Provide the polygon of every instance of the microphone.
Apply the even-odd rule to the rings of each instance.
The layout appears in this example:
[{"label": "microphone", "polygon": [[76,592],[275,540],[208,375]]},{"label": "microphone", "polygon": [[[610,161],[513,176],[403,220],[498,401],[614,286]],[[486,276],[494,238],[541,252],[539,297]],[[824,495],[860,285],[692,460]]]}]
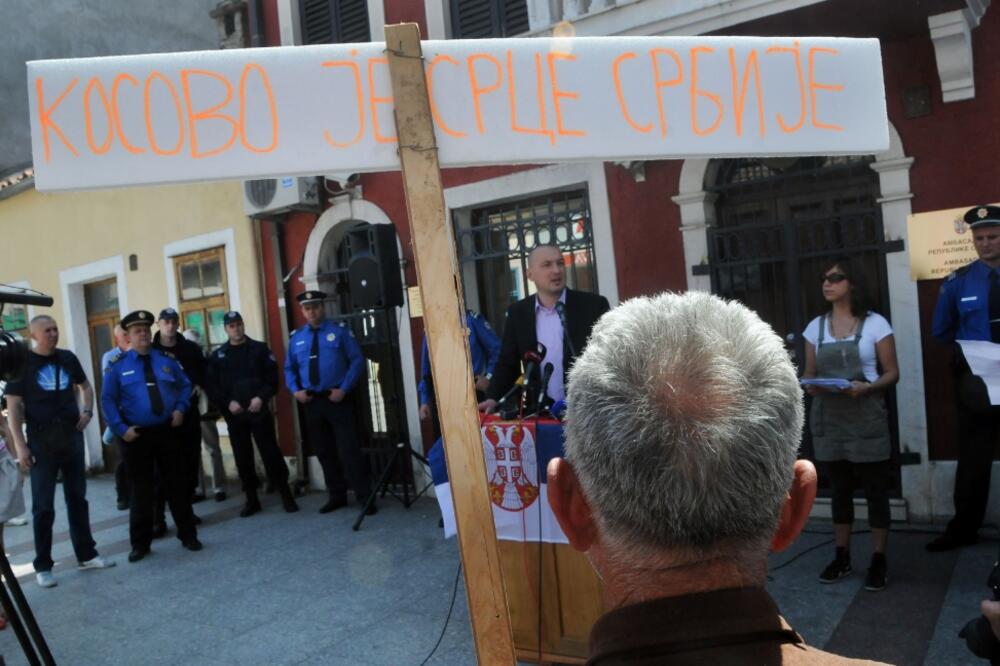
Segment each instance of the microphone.
[{"label": "microphone", "polygon": [[550,409],[550,413],[555,417],[561,420],[565,417],[566,410],[567,408],[567,404],[565,400],[559,400],[554,403]]},{"label": "microphone", "polygon": [[522,374],[513,384],[509,390],[498,400],[496,409],[497,413],[501,411],[501,406],[505,404],[524,382],[525,377]]},{"label": "microphone", "polygon": [[546,351],[545,347],[542,343],[538,343],[538,351],[530,350],[523,353],[522,360],[524,364],[524,387],[523,398],[525,406],[530,404],[530,399],[531,389],[535,372],[542,362]]},{"label": "microphone", "polygon": [[571,356],[576,357],[576,352],[570,338],[566,322],[565,307],[564,303],[561,301],[556,301],[555,305],[555,309],[562,325],[564,339],[568,345]]},{"label": "microphone", "polygon": [[550,362],[545,362],[543,368],[541,383],[541,388],[539,402],[538,406],[540,411],[546,408],[547,404],[550,400],[547,390],[548,384],[554,372],[554,365]]}]

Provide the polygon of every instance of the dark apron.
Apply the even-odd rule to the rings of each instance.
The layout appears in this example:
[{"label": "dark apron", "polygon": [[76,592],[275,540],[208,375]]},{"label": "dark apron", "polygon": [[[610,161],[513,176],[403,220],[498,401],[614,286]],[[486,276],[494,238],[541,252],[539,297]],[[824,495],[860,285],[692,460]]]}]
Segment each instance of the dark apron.
[{"label": "dark apron", "polygon": [[[845,394],[822,392],[813,397],[810,415],[810,422],[815,459],[824,462],[843,460],[862,463],[887,460],[890,456],[890,441],[887,412],[883,393],[876,393],[855,398]],[[828,344],[823,344],[826,328],[826,315],[820,318],[819,335],[816,348],[817,378],[842,378],[852,381],[865,381],[859,350],[859,345],[865,321],[861,321],[853,339],[837,340]]]}]

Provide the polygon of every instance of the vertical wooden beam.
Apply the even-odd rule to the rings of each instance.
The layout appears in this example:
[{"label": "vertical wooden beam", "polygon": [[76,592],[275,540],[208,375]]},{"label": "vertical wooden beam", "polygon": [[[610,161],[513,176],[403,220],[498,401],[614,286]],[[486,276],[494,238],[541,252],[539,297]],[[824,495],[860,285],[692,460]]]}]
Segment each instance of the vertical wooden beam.
[{"label": "vertical wooden beam", "polygon": [[480,664],[515,664],[515,652],[491,504],[487,487],[478,413],[464,313],[465,309],[455,250],[447,224],[442,183],[417,24],[388,25],[385,30],[387,53],[392,84],[400,158],[414,253],[442,432],[447,443],[446,454],[477,656]]}]

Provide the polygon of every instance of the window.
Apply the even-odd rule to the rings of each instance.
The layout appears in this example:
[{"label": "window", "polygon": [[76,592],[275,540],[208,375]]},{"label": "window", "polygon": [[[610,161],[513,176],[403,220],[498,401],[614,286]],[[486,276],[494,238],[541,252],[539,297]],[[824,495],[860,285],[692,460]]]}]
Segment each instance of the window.
[{"label": "window", "polygon": [[331,43],[366,42],[371,41],[370,34],[367,0],[300,0],[299,7],[303,45]]},{"label": "window", "polygon": [[529,28],[527,0],[450,0],[452,37],[458,39],[509,37],[527,32]]},{"label": "window", "polygon": [[474,272],[463,271],[467,278],[474,274],[475,286],[466,284],[467,289],[477,289],[480,311],[497,330],[502,330],[506,309],[510,304],[535,292],[534,284],[527,279],[527,256],[537,245],[554,244],[562,249],[567,268],[567,286],[577,290],[597,292],[597,284],[588,196],[586,190],[573,190],[549,194],[455,213],[455,232],[460,259],[466,268],[471,262]]},{"label": "window", "polygon": [[0,306],[0,328],[8,332],[16,333],[20,335],[25,339],[29,339],[27,306],[23,305],[6,304]]},{"label": "window", "polygon": [[228,295],[225,276],[226,270],[224,248],[221,247],[174,257],[175,274],[180,301],[179,308],[182,330],[191,329],[198,331],[202,345],[209,353],[228,340],[223,321],[225,313],[229,310]]}]

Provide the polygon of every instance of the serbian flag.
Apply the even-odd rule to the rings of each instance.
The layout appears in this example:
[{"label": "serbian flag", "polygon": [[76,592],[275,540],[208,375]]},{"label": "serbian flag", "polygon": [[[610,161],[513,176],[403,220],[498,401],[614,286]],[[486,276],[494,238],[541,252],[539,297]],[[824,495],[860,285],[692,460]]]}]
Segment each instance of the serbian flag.
[{"label": "serbian flag", "polygon": [[[486,467],[486,476],[498,539],[513,541],[541,541],[559,543],[568,543],[549,507],[546,489],[546,468],[551,458],[563,456],[563,432],[561,423],[557,420],[503,421],[487,416],[480,429]],[[436,494],[443,518],[445,537],[456,535],[456,524],[443,444],[439,438],[428,454]]]}]

